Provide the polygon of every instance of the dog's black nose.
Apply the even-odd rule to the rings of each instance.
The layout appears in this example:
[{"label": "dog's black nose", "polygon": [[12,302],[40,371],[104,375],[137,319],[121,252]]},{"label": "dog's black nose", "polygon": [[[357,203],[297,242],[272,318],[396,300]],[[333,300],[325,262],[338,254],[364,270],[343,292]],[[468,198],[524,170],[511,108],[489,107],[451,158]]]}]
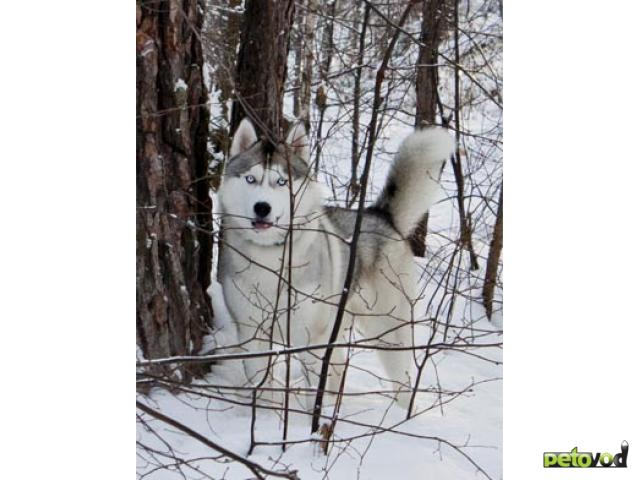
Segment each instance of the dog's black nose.
[{"label": "dog's black nose", "polygon": [[258,217],[262,217],[263,218],[268,216],[271,210],[271,206],[268,203],[264,202],[257,202],[254,206],[254,211]]}]

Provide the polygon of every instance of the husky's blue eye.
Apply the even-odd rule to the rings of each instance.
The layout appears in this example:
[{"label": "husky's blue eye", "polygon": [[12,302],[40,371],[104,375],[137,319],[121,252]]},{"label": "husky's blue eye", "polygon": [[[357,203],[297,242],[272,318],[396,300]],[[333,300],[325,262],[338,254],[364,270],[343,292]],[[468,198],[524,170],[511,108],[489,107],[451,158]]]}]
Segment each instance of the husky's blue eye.
[{"label": "husky's blue eye", "polygon": [[256,180],[254,176],[252,175],[249,175],[245,176],[247,183],[251,184],[255,183]]},{"label": "husky's blue eye", "polygon": [[277,184],[280,186],[284,186],[287,185],[287,179],[281,177],[277,180]]}]

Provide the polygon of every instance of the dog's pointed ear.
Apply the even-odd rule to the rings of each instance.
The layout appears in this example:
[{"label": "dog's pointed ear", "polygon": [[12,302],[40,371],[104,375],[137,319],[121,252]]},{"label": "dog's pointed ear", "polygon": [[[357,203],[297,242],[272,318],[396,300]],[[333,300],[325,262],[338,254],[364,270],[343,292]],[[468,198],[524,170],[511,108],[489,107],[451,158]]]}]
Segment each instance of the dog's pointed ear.
[{"label": "dog's pointed ear", "polygon": [[294,154],[300,157],[304,162],[308,163],[309,159],[309,141],[303,121],[298,121],[291,126],[287,135],[286,142],[288,146],[292,149]]},{"label": "dog's pointed ear", "polygon": [[234,135],[230,151],[230,158],[245,151],[258,140],[257,135],[253,124],[246,116],[241,122]]}]

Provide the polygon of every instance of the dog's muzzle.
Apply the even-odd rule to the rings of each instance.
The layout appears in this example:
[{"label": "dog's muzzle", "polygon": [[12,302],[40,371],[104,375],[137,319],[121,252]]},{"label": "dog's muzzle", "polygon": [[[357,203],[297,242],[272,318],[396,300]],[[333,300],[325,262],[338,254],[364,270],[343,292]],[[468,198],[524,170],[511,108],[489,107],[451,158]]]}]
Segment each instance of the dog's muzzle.
[{"label": "dog's muzzle", "polygon": [[271,206],[266,202],[257,202],[254,206],[254,210],[256,217],[252,222],[253,227],[259,230],[265,230],[270,228],[273,226],[273,222],[266,221],[266,217],[271,213]]}]

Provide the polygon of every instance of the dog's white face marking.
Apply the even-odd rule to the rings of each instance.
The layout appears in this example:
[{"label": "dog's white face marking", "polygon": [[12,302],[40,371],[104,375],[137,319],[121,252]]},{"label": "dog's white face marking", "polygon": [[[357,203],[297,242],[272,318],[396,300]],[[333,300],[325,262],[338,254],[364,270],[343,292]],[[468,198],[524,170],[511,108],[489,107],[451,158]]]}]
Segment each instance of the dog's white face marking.
[{"label": "dog's white face marking", "polygon": [[[225,211],[230,217],[230,222],[234,228],[246,229],[244,235],[253,242],[262,245],[270,245],[279,244],[284,241],[290,222],[290,191],[287,173],[278,164],[266,170],[262,164],[257,164],[239,176],[230,177],[225,179],[225,188],[224,199]],[[293,188],[299,187],[299,181],[294,181]]]},{"label": "dog's white face marking", "polygon": [[[295,229],[303,229],[315,212],[321,211],[321,196],[314,181],[307,176],[308,149],[306,145],[307,137],[297,128],[292,129],[287,140],[287,146],[280,145],[272,152],[266,153],[259,144],[252,126],[244,121],[239,128],[230,151],[238,156],[231,159],[227,166],[224,180],[219,192],[219,196],[225,215],[225,228],[240,231],[242,236],[253,243],[264,246],[281,245],[285,240],[292,222]],[[291,177],[287,168],[288,160],[292,162]],[[291,222],[291,199],[293,195],[293,218]]]}]

